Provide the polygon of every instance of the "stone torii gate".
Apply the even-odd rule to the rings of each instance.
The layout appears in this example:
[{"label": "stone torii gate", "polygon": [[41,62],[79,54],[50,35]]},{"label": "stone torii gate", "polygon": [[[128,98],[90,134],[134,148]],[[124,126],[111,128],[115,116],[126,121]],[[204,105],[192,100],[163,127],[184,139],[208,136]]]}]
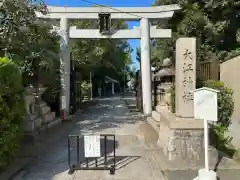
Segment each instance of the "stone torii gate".
[{"label": "stone torii gate", "polygon": [[[61,60],[60,58],[61,66],[61,109],[67,113],[69,113],[70,99],[70,52],[68,46],[69,38],[96,39],[109,39],[107,38],[116,39],[141,39],[141,63],[142,85],[143,107],[144,115],[147,116],[151,115],[152,111],[151,86],[151,73],[150,50],[150,38],[171,38],[171,29],[157,29],[156,26],[150,26],[150,20],[157,20],[171,18],[176,10],[180,10],[179,5],[165,5],[167,6],[143,7],[119,7],[115,8],[111,7],[61,7],[47,6],[49,14],[45,15],[38,12],[36,13],[39,18],[60,20],[60,27],[58,27],[58,31],[61,38],[61,42],[60,46],[61,52]],[[99,13],[109,13],[112,19],[122,19],[128,21],[133,21],[140,20],[140,28],[130,29],[112,30],[111,35],[104,35],[99,32],[99,29],[76,29],[76,27],[69,27],[68,21],[72,19],[86,20],[99,19]]]}]

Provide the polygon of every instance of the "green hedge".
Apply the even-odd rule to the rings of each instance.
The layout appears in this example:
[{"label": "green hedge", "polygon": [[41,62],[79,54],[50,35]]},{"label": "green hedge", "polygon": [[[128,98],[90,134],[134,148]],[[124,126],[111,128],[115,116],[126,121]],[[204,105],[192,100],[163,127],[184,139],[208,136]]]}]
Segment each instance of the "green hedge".
[{"label": "green hedge", "polygon": [[228,128],[231,124],[231,118],[234,108],[233,94],[233,90],[229,88],[226,87],[223,82],[211,80],[210,80],[203,83],[203,86],[219,90],[218,97],[218,120],[217,125],[215,125],[211,134],[211,139],[212,143],[219,151],[223,152],[231,157],[233,156],[235,152],[235,148],[231,145],[232,138],[226,134],[228,132]]},{"label": "green hedge", "polygon": [[203,86],[208,87],[214,89],[216,89],[220,91],[220,93],[218,93],[218,124],[226,128],[227,130],[231,123],[231,117],[234,109],[233,94],[233,90],[224,86],[224,83],[219,81],[210,80],[203,83]]},{"label": "green hedge", "polygon": [[24,113],[24,101],[23,92],[22,79],[20,71],[17,65],[15,64],[7,58],[0,58],[0,170],[4,168],[12,159],[16,155],[23,132],[23,121],[22,117]]}]

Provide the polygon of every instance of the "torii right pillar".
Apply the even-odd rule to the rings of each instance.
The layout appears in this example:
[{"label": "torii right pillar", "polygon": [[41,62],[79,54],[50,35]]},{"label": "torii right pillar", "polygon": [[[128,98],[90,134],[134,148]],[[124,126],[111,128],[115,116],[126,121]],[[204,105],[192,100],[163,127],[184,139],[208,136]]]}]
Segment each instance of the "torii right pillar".
[{"label": "torii right pillar", "polygon": [[150,29],[149,20],[146,18],[142,18],[140,22],[141,36],[141,71],[142,87],[143,107],[143,111],[145,116],[151,116],[152,112],[152,105],[151,86],[151,71],[150,52]]}]

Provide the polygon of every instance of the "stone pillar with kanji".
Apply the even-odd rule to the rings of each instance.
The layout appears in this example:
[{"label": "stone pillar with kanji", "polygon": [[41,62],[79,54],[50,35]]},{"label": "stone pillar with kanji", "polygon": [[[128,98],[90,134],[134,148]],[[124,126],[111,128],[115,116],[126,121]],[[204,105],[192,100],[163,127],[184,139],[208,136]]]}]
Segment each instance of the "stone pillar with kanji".
[{"label": "stone pillar with kanji", "polygon": [[175,93],[176,95],[175,100],[176,112],[176,116],[181,117],[187,118],[191,118],[194,116],[193,103],[193,94],[190,92],[196,88],[196,38],[179,38],[176,42],[176,68],[175,89]]}]

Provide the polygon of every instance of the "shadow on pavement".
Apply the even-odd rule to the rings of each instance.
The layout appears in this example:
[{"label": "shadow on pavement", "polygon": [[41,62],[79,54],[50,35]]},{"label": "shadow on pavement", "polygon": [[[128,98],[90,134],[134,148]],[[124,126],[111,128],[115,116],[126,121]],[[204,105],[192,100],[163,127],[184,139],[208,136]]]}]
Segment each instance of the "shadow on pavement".
[{"label": "shadow on pavement", "polygon": [[129,164],[141,158],[139,157],[141,156],[116,156],[116,163],[117,161],[116,166],[116,170],[118,170],[125,167]]},{"label": "shadow on pavement", "polygon": [[[117,100],[120,97],[113,97],[105,99],[100,99],[96,101],[86,103],[84,109],[73,115],[71,121],[65,125],[63,125],[60,131],[60,137],[58,133],[54,133],[55,138],[52,138],[52,132],[45,136],[47,143],[42,144],[46,150],[37,157],[37,159],[25,168],[21,175],[22,180],[31,180],[35,177],[40,177],[48,180],[59,179],[63,180],[72,176],[68,174],[69,169],[68,154],[68,134],[79,135],[79,160],[82,166],[86,166],[87,162],[84,156],[84,141],[83,134],[91,132],[91,133],[100,132],[106,129],[113,128],[117,128],[124,124],[134,124],[138,121],[140,117],[138,112],[134,113],[130,113],[131,110],[126,106],[126,102]],[[103,138],[101,141],[101,158],[97,158],[97,165],[102,166],[106,165],[110,167],[113,163],[113,143],[117,149],[120,143],[108,137],[107,141],[106,152],[104,151],[105,147]],[[124,167],[140,158],[139,156],[116,156],[116,171]],[[78,164],[77,157],[77,143],[76,139],[73,139],[70,145],[70,157],[71,163],[69,165]],[[90,159],[88,160],[89,166],[96,166],[96,159]],[[107,153],[107,158],[105,162],[104,154]],[[130,109],[135,109],[132,105]],[[16,177],[19,180],[20,178]]]}]

